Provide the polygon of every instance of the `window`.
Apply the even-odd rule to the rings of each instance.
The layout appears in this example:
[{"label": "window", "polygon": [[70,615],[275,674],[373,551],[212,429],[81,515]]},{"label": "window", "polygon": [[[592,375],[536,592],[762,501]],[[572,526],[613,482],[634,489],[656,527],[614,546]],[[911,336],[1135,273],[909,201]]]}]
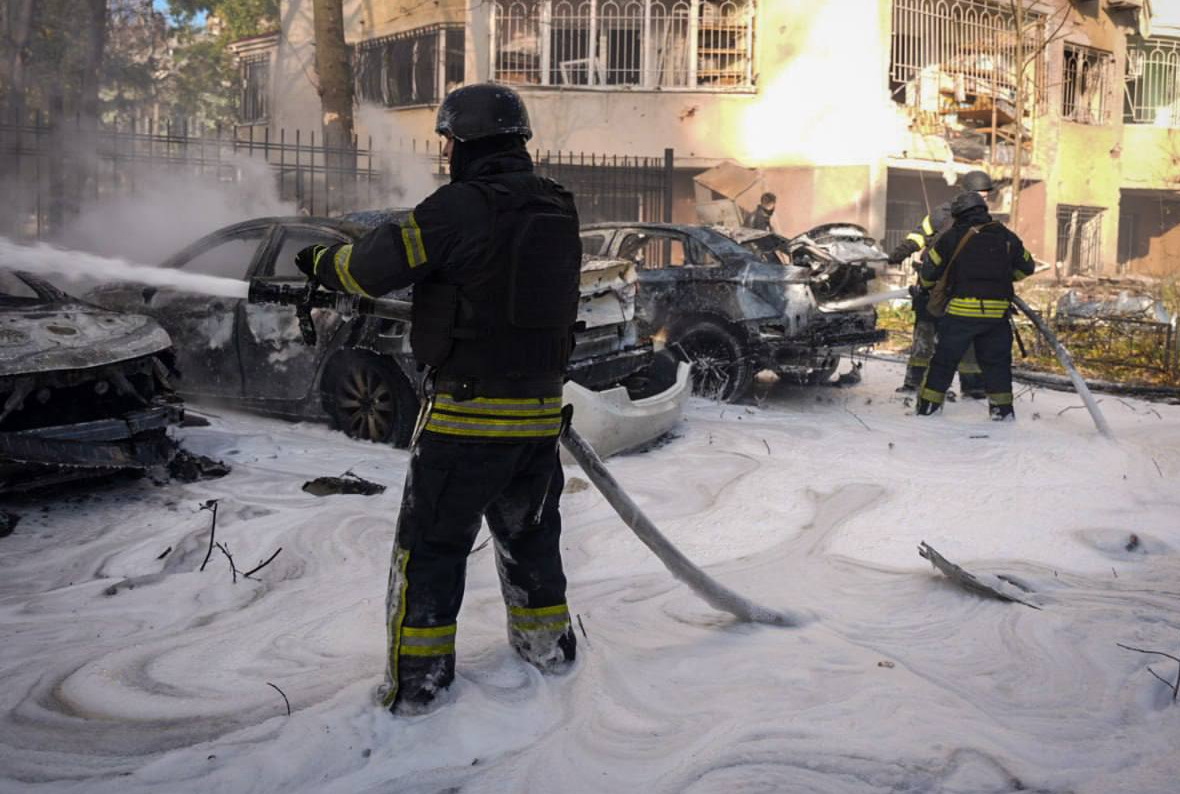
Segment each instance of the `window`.
[{"label": "window", "polygon": [[448,90],[462,83],[464,71],[465,35],[464,28],[434,25],[393,35],[359,42],[354,49],[354,72],[357,96],[360,100],[395,107],[438,103]]},{"label": "window", "polygon": [[328,232],[321,232],[302,230],[287,230],[284,234],[281,246],[273,264],[273,275],[279,278],[303,280],[306,278],[294,263],[295,255],[303,248],[313,245],[324,245],[329,246],[347,241]]},{"label": "window", "polygon": [[1101,230],[1104,208],[1063,205],[1057,205],[1057,245],[1056,260],[1063,270],[1063,275],[1094,275],[1100,271],[1101,242]]},{"label": "window", "polygon": [[1131,124],[1150,124],[1172,127],[1180,127],[1180,40],[1170,39],[1129,40],[1128,45],[1125,85],[1124,121]]},{"label": "window", "polygon": [[601,254],[606,240],[605,234],[581,234],[582,251],[584,255],[596,256]]},{"label": "window", "polygon": [[620,257],[634,261],[638,267],[645,269],[655,269],[667,267],[713,267],[719,264],[716,258],[706,249],[694,240],[685,239],[678,235],[656,232],[641,232],[628,235],[621,244],[619,253]]},{"label": "window", "polygon": [[1107,101],[1113,68],[1113,57],[1110,53],[1076,45],[1066,44],[1064,50],[1063,96],[1061,112],[1064,118],[1081,123],[1104,124],[1108,122]]},{"label": "window", "polygon": [[197,254],[179,267],[189,272],[238,279],[245,279],[256,251],[267,230],[259,230],[248,235],[228,240]]},{"label": "window", "polygon": [[622,86],[646,88],[749,88],[753,87],[752,52],[754,29],[754,0],[507,0],[495,3],[493,22],[494,46],[492,72],[496,81],[510,84],[603,87]]},{"label": "window", "polygon": [[241,123],[254,123],[267,120],[268,111],[268,99],[270,88],[270,54],[243,57],[240,68],[241,72],[240,117]]}]

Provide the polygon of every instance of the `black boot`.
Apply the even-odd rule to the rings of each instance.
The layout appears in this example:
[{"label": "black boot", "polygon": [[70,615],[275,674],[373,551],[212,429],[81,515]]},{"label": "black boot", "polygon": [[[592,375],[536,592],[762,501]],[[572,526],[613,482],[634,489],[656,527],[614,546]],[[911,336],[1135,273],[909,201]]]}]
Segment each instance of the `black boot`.
[{"label": "black boot", "polygon": [[960,388],[963,395],[974,399],[986,399],[987,393],[983,380],[982,374],[978,373],[966,373],[961,371],[958,373]]},{"label": "black boot", "polygon": [[389,710],[398,715],[415,715],[429,712],[437,697],[453,682],[455,669],[455,660],[453,655],[422,657],[401,655],[398,661],[398,671],[399,683],[395,701]]},{"label": "black boot", "polygon": [[989,408],[989,416],[992,421],[1014,421],[1015,417],[1013,405],[991,405]]},{"label": "black boot", "polygon": [[942,403],[936,402],[919,397],[915,410],[915,415],[922,416],[930,416],[941,412],[943,406]]}]

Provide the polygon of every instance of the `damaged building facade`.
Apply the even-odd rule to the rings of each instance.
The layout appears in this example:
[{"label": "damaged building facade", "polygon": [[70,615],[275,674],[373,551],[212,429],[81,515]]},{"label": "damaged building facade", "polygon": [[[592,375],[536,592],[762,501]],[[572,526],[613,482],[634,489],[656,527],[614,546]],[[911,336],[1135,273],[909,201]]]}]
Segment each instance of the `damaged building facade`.
[{"label": "damaged building facade", "polygon": [[[522,91],[532,114],[538,149],[625,157],[674,151],[673,220],[693,223],[701,204],[729,198],[749,212],[765,190],[778,194],[774,228],[789,236],[827,222],[859,222],[888,246],[900,239],[935,204],[951,196],[955,175],[981,166],[1006,183],[993,207],[1001,217],[1016,210],[1016,228],[1040,261],[1057,263],[1064,274],[1174,273],[1180,218],[1180,28],[1166,26],[1147,0],[1049,0],[1016,6],[1006,0],[857,0],[856,4],[772,0],[503,0],[474,4],[459,0],[414,4],[391,0],[344,0],[346,39],[352,44],[360,135],[425,140],[432,137],[435,109],[447,91],[460,84],[494,79]],[[314,129],[319,126],[311,0],[282,0],[280,34],[243,47],[243,105],[255,126]],[[730,166],[724,179],[696,178],[720,165]],[[1022,188],[1016,196],[1011,186],[1017,171]]]}]

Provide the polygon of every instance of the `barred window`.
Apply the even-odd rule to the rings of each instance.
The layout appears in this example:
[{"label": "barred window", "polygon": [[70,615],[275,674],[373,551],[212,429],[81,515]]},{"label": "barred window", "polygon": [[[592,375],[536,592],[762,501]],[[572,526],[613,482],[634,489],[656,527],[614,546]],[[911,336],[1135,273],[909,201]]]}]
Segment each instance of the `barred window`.
[{"label": "barred window", "polygon": [[1058,204],[1056,213],[1057,225],[1057,242],[1056,261],[1062,266],[1065,275],[1093,275],[1100,271],[1101,236],[1104,208]]},{"label": "barred window", "polygon": [[496,81],[512,84],[599,87],[626,86],[644,88],[749,88],[753,86],[754,1],[746,0],[499,0],[494,7],[493,27],[494,45],[492,73]]},{"label": "barred window", "polygon": [[1125,82],[1124,122],[1131,124],[1151,124],[1170,127],[1180,127],[1180,40],[1174,39],[1153,38],[1128,41],[1128,46]]},{"label": "barred window", "polygon": [[1091,124],[1106,124],[1109,120],[1107,110],[1107,97],[1112,80],[1113,68],[1113,57],[1111,53],[1078,45],[1066,44],[1064,48],[1064,62],[1062,116],[1073,121]]},{"label": "barred window", "polygon": [[[986,0],[893,0],[892,43],[890,77],[894,99],[918,110],[944,115],[957,114],[959,120],[990,124],[994,106],[1000,124],[1011,123],[1019,84],[1029,100],[1024,103],[1025,114],[1031,115],[1042,92],[1042,71],[1035,62],[1020,78],[1016,61],[1017,27],[1009,3]],[[1025,55],[1034,52],[1043,38],[1043,18],[1029,13],[1024,29]]]},{"label": "barred window", "polygon": [[355,46],[353,56],[354,79],[358,99],[391,107],[399,107],[438,103],[446,92],[462,82],[464,70],[465,34],[463,27],[433,25],[388,36],[362,41]]},{"label": "barred window", "polygon": [[265,121],[268,115],[268,101],[270,86],[270,54],[245,56],[240,62],[241,87],[239,109],[240,122],[247,124]]}]

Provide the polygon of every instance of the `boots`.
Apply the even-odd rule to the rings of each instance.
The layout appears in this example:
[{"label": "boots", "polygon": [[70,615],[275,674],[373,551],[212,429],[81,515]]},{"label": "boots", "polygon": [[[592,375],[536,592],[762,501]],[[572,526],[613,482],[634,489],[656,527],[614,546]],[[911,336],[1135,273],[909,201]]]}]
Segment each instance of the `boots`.
[{"label": "boots", "polygon": [[982,399],[986,398],[987,394],[982,375],[983,374],[959,371],[958,375],[959,379],[960,389],[963,395],[975,399]]},{"label": "boots", "polygon": [[930,416],[941,412],[943,405],[942,403],[919,397],[915,409],[915,415],[922,416]]},{"label": "boots", "polygon": [[989,405],[989,416],[992,421],[1014,421],[1015,417],[1013,405]]}]

